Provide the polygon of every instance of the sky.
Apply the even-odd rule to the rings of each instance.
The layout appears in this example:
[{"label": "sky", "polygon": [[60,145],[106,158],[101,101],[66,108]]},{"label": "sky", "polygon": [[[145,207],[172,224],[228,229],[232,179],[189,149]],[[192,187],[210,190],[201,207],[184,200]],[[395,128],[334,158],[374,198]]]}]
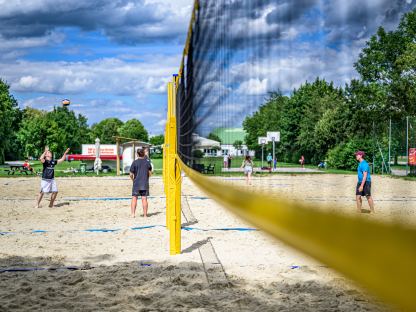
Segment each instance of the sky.
[{"label": "sky", "polygon": [[[164,128],[166,111],[166,84],[179,67],[194,0],[95,0],[83,1],[47,0],[0,0],[0,77],[10,85],[10,90],[21,106],[49,110],[60,104],[62,99],[71,99],[71,109],[86,116],[90,125],[107,117],[117,117],[124,121],[137,117],[152,135],[161,134]],[[365,43],[381,24],[390,30],[396,27],[402,14],[415,7],[416,0],[253,0],[217,0],[218,12],[232,12],[232,18],[228,25],[230,40],[228,48],[232,49],[232,61],[227,68],[228,85],[219,86],[219,82],[205,78],[205,88],[211,89],[220,88],[233,95],[226,101],[231,104],[250,98],[250,109],[243,113],[249,113],[261,104],[266,93],[278,89],[287,94],[307,80],[312,81],[318,76],[334,81],[338,85],[342,85],[357,75],[352,67]],[[265,39],[269,40],[267,54],[257,59],[244,52],[244,46],[261,47]],[[262,51],[251,48],[259,57]],[[241,118],[235,121],[241,123]]]}]

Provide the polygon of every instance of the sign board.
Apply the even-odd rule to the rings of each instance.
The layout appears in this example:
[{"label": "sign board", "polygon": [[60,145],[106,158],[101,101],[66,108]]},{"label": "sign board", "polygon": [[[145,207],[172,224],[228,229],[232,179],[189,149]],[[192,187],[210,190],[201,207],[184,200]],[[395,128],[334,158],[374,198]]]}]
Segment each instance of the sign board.
[{"label": "sign board", "polygon": [[412,166],[416,166],[416,148],[409,148],[409,155],[408,164]]},{"label": "sign board", "polygon": [[268,138],[266,137],[258,137],[258,144],[260,145],[267,144],[268,142]]},{"label": "sign board", "polygon": [[[117,147],[114,143],[114,145],[106,144],[101,144],[100,147],[100,156],[115,156],[117,153]],[[95,152],[96,148],[95,149],[95,144],[83,144],[82,147],[82,155],[86,155],[95,156]]]},{"label": "sign board", "polygon": [[276,142],[280,142],[280,132],[267,132],[267,137],[269,141],[274,142],[272,141]]}]

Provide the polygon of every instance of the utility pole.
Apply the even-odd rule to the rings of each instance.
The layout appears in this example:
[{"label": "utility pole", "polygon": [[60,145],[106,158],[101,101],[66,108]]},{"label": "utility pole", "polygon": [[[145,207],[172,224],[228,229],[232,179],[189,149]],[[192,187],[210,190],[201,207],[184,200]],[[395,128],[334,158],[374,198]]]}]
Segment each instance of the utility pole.
[{"label": "utility pole", "polygon": [[390,175],[391,173],[391,168],[390,164],[391,160],[391,128],[392,124],[391,119],[390,117],[389,124],[389,145],[388,149],[389,147],[388,156],[388,168]]},{"label": "utility pole", "polygon": [[408,175],[409,157],[409,116],[407,116],[406,119],[406,176]]}]

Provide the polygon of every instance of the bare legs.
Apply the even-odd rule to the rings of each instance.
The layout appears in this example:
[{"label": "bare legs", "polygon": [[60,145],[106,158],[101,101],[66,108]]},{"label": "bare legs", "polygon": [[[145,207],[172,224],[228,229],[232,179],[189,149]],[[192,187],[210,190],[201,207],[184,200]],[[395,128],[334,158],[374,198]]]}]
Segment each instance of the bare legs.
[{"label": "bare legs", "polygon": [[[361,213],[362,211],[362,200],[361,196],[358,195],[356,196],[357,212]],[[370,209],[371,214],[372,213],[375,213],[374,204],[374,202],[371,196],[366,196]]]},{"label": "bare legs", "polygon": [[143,213],[144,217],[147,217],[148,205],[147,196],[142,196],[141,200],[142,200]]},{"label": "bare legs", "polygon": [[135,214],[137,205],[137,196],[133,196],[131,202],[131,217],[134,218],[135,218]]},{"label": "bare legs", "polygon": [[246,185],[251,185],[252,184],[251,181],[251,174],[249,171],[246,175]]},{"label": "bare legs", "polygon": [[[131,205],[131,217],[134,218],[135,218],[136,209],[137,205],[137,196],[133,196],[132,198]],[[143,210],[143,213],[144,217],[147,217],[148,205],[147,197],[146,196],[142,196],[141,198]]]},{"label": "bare legs", "polygon": [[356,198],[357,212],[361,213],[362,205],[362,199],[360,195],[357,195]]},{"label": "bare legs", "polygon": [[58,192],[54,192],[51,194],[51,198],[50,202],[49,207],[52,208],[56,199]]},{"label": "bare legs", "polygon": [[40,192],[37,197],[36,204],[35,208],[39,208],[40,207],[40,203],[43,197],[44,193],[42,192]]},{"label": "bare legs", "polygon": [[367,200],[370,207],[370,211],[371,213],[375,213],[374,206],[374,202],[371,196],[367,196]]},{"label": "bare legs", "polygon": [[[39,208],[40,206],[41,201],[44,195],[44,193],[42,192],[40,192],[37,197],[36,204],[35,208]],[[49,207],[52,208],[56,199],[58,192],[53,192],[51,195],[51,197]]]}]

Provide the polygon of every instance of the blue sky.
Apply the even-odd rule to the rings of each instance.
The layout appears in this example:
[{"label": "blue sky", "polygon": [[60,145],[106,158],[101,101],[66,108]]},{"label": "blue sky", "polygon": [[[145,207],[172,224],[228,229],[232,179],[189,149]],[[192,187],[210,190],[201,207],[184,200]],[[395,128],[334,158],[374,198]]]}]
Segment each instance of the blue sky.
[{"label": "blue sky", "polygon": [[[172,74],[177,72],[179,66],[193,2],[192,0],[120,0],[116,1],[96,0],[77,2],[62,0],[0,0],[0,77],[8,83],[20,106],[49,110],[66,98],[71,100],[71,108],[87,117],[90,124],[108,117],[117,117],[124,121],[133,118],[139,118],[151,134],[162,133],[165,121],[166,85]],[[252,40],[267,32],[277,37],[266,59],[259,61],[236,57],[229,67],[233,86],[214,85],[214,88],[223,88],[234,96],[227,100],[231,105],[236,101],[242,102],[251,97],[249,110],[253,110],[259,105],[267,92],[279,89],[287,93],[305,81],[320,76],[341,85],[347,82],[356,75],[352,66],[365,42],[381,24],[390,30],[396,26],[402,13],[416,6],[412,0],[296,0],[250,0],[250,10],[238,10],[238,4],[246,1],[217,1],[232,6],[233,18],[238,24],[233,27],[241,40]]]}]

